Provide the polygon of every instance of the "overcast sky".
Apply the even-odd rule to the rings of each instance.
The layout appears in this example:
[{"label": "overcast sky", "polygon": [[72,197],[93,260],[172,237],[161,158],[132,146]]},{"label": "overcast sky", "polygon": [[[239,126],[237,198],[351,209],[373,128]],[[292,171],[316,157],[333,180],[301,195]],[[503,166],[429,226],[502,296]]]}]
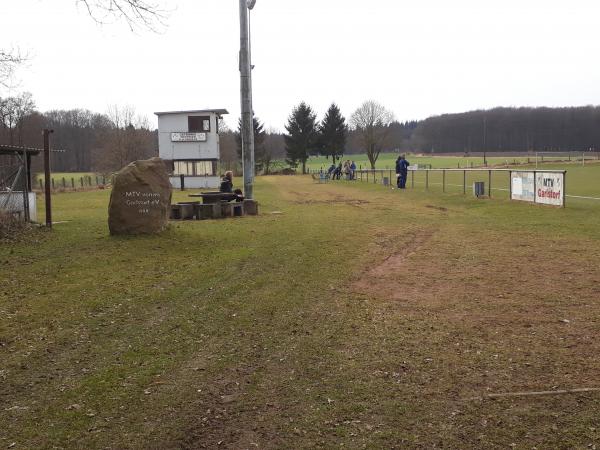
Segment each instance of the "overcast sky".
[{"label": "overcast sky", "polygon": [[[600,17],[600,3],[596,0],[505,0],[501,1],[467,0],[362,0],[258,0],[252,16],[254,112],[268,125],[282,130],[291,108],[303,99],[316,109],[320,118],[330,103],[336,101],[348,117],[363,100],[374,99],[392,109],[399,120],[421,119],[431,115],[499,106],[560,106],[600,104],[600,39],[597,22]],[[238,0],[163,0],[163,5],[172,10],[160,34],[141,29],[133,34],[123,21],[98,26],[75,0],[0,0],[0,47],[17,46],[29,53],[30,63],[19,72],[20,90],[31,91],[40,110],[85,108],[104,113],[110,104],[131,105],[155,123],[153,111],[212,108],[227,108],[231,114],[226,120],[233,126],[239,114],[239,80],[238,63],[239,33]]]}]

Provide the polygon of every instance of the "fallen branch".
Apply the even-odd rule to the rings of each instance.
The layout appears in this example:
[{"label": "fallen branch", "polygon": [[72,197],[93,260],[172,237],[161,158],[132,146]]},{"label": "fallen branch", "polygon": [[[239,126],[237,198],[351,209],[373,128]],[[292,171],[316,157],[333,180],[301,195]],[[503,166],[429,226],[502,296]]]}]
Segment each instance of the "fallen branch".
[{"label": "fallen branch", "polygon": [[571,394],[591,392],[600,392],[600,388],[580,388],[576,389],[561,390],[545,391],[521,392],[500,393],[494,394],[485,394],[482,396],[465,399],[470,401],[475,400],[494,399],[498,398],[515,397],[535,396],[556,395]]}]

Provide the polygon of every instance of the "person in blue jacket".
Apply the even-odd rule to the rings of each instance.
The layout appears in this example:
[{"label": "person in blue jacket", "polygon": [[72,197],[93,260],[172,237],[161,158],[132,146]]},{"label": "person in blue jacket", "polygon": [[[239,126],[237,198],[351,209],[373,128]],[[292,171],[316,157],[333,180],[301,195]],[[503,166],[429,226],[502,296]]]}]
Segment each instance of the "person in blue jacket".
[{"label": "person in blue jacket", "polygon": [[357,167],[354,161],[352,161],[350,167],[350,179],[353,180],[355,179],[355,172],[357,168]]},{"label": "person in blue jacket", "polygon": [[398,179],[397,180],[397,185],[399,189],[405,189],[406,185],[408,169],[410,163],[406,160],[404,155],[400,155],[396,161],[396,171]]},{"label": "person in blue jacket", "polygon": [[336,167],[335,164],[332,164],[329,168],[327,172],[328,178],[330,178],[331,179],[335,170]]}]

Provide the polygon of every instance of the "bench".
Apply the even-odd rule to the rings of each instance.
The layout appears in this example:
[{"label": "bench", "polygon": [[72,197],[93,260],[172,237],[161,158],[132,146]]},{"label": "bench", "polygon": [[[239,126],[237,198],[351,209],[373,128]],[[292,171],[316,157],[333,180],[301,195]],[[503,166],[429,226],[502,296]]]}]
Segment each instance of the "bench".
[{"label": "bench", "polygon": [[222,217],[240,217],[244,215],[244,204],[241,202],[230,203],[226,202],[222,202],[221,205]]}]

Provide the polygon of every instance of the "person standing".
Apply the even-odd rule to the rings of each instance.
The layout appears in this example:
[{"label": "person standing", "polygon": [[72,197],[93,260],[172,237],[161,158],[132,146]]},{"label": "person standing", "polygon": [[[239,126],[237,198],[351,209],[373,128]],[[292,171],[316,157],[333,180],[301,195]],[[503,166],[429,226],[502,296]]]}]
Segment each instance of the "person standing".
[{"label": "person standing", "polygon": [[355,179],[355,172],[357,167],[354,161],[352,161],[350,167],[351,175],[350,179],[353,180]]},{"label": "person standing", "polygon": [[400,155],[396,162],[397,183],[398,189],[405,189],[406,185],[407,178],[408,168],[410,164],[406,159],[404,155]]}]

